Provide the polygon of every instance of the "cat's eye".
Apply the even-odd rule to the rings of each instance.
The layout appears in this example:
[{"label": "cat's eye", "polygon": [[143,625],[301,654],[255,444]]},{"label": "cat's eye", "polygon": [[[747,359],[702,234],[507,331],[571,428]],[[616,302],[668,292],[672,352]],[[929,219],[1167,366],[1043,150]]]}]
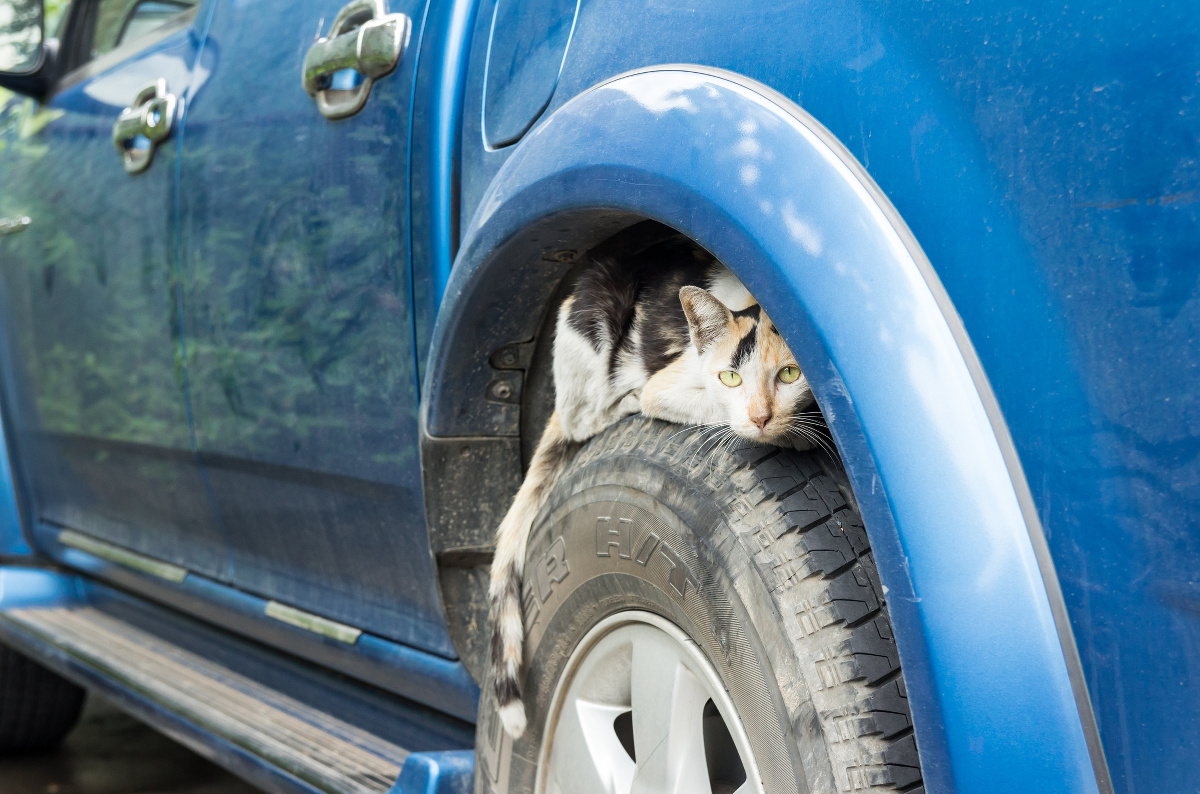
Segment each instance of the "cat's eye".
[{"label": "cat's eye", "polygon": [[778,371],[777,377],[782,383],[789,384],[795,382],[800,377],[800,371],[798,367],[794,366],[787,366]]},{"label": "cat's eye", "polygon": [[729,387],[738,387],[742,382],[742,378],[737,372],[731,370],[727,371],[721,371],[719,374],[719,378],[723,384]]}]

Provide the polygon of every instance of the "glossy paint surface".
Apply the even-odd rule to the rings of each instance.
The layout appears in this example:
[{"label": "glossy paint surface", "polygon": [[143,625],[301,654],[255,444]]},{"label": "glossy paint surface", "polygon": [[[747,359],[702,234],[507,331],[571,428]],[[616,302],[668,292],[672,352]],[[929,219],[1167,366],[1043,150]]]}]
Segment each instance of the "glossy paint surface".
[{"label": "glossy paint surface", "polygon": [[151,47],[120,52],[92,64],[94,73],[65,87],[42,106],[27,101],[9,132],[0,202],[0,214],[31,217],[27,231],[0,238],[6,378],[5,404],[14,430],[11,440],[22,459],[31,493],[31,512],[39,519],[92,534],[139,552],[221,578],[227,575],[228,547],[210,505],[190,442],[185,389],[179,359],[175,261],[171,217],[176,159],[172,140],[159,147],[150,169],[135,176],[127,174],[111,141],[113,121],[145,85],[164,78],[170,91],[186,99],[201,30],[187,27]]},{"label": "glossy paint surface", "polygon": [[0,553],[12,557],[28,556],[33,550],[21,531],[25,521],[17,498],[18,486],[14,473],[10,448],[6,434],[0,424]]},{"label": "glossy paint surface", "polygon": [[411,253],[412,269],[413,304],[418,376],[423,372],[437,310],[451,270],[459,236],[458,187],[461,176],[459,148],[464,97],[472,31],[475,22],[476,0],[431,3],[421,41],[411,133],[410,208]]},{"label": "glossy paint surface", "polygon": [[[1196,238],[1200,113],[1195,98],[1200,18],[1191,3],[1067,2],[863,0],[833,4],[585,0],[546,120],[584,89],[625,70],[676,61],[716,66],[761,81],[809,111],[852,151],[912,229],[961,316],[1011,432],[1058,571],[1116,788],[1123,792],[1190,790],[1200,738],[1200,636],[1197,595],[1200,408]],[[97,100],[78,85],[35,114],[7,114],[3,216],[33,205],[41,218],[60,217],[53,185],[82,190],[70,220],[0,240],[10,440],[50,518],[104,515],[98,535],[227,578],[230,571],[215,513],[196,507],[207,497],[192,461],[179,359],[202,369],[199,342],[184,359],[172,314],[168,220],[130,224],[172,199],[157,171],[175,155],[169,146],[139,184],[126,180],[106,138],[108,125],[136,87]],[[430,175],[433,247],[415,258],[416,333],[405,337],[405,317],[388,326],[425,355],[424,337],[447,274],[457,216],[470,221],[514,147],[490,152],[482,132],[484,69],[493,2],[438,4],[436,34],[474,19],[471,65],[464,85],[450,72],[430,72],[440,110],[429,114],[432,93],[418,93],[413,139],[432,144],[411,172]],[[226,12],[241,14],[243,40],[272,41],[229,96],[209,98],[209,121],[254,117],[270,151],[225,146],[212,168],[254,167],[268,184],[280,168],[309,194],[333,183],[347,187],[346,206],[404,214],[392,204],[358,199],[342,153],[355,147],[352,133],[316,153],[299,143],[298,66],[318,19],[259,0],[238,0]],[[401,465],[384,474],[332,445],[333,473],[262,436],[256,424],[242,437],[221,436],[209,460],[231,462],[257,498],[261,480],[317,475],[315,504],[353,525],[367,513],[330,506],[328,475],[414,491],[418,481]],[[197,294],[222,307],[212,283],[199,278],[190,304],[194,332],[219,352],[249,351],[276,365],[252,324],[210,324]],[[256,249],[249,230],[227,258],[187,260],[194,276],[302,241],[342,222],[309,207],[291,227],[263,225],[278,244]],[[580,206],[602,193],[610,204],[663,210],[641,178],[653,161],[582,193],[560,192]],[[703,183],[697,201],[668,218],[706,242],[739,232],[728,216],[702,216],[696,208],[729,184]],[[748,253],[780,244],[804,247],[787,228],[779,236],[720,251],[765,290],[784,278]],[[80,411],[74,393],[144,395],[133,415],[154,421],[130,426],[125,409],[104,408],[100,425]],[[1008,659],[1047,626],[1004,628],[1007,606],[978,618]],[[995,724],[966,737],[967,758],[994,752],[993,742],[1027,740],[1030,750],[1060,747]],[[908,627],[930,653],[925,679],[910,665],[928,703],[953,706],[932,690],[941,646],[918,619]],[[908,394],[863,427],[864,440],[909,429]],[[72,309],[49,307],[43,257],[58,258],[50,280],[61,297],[66,273],[81,278]],[[162,72],[189,68],[199,37],[163,43]],[[32,370],[22,361],[54,361],[39,326],[65,339],[62,371]],[[278,583],[309,596],[311,560],[294,560]],[[795,317],[795,343],[821,349],[835,326],[814,325],[805,338]],[[919,471],[935,435],[910,439],[905,464]],[[93,153],[73,163],[45,157],[50,140]],[[249,217],[264,218],[274,205],[276,184],[245,205]],[[207,387],[209,418],[231,410],[224,385]],[[233,31],[213,35],[213,64],[240,45]],[[295,503],[290,492],[268,491],[262,509],[283,514]],[[140,320],[115,331],[89,318],[108,310]],[[951,544],[978,550],[980,527],[963,524]],[[457,125],[453,105],[464,94],[462,150],[446,152]],[[218,197],[231,198],[230,178],[202,174]],[[105,260],[124,234],[139,257]],[[313,410],[358,410],[341,392]],[[897,520],[897,545],[929,530]],[[938,585],[952,602],[962,581],[949,573]],[[134,389],[119,379],[133,371],[152,376]],[[878,449],[842,434],[848,453]],[[37,264],[12,267],[20,245]],[[392,359],[380,371],[415,377]],[[412,449],[412,417],[397,436]],[[407,584],[433,587],[428,568]],[[930,750],[926,762],[961,763]],[[896,611],[938,611],[924,601]],[[283,544],[279,523],[263,543]],[[104,448],[74,444],[75,437],[103,441]],[[923,370],[911,361],[910,383],[920,383]],[[895,388],[876,373],[872,390]],[[962,418],[949,412],[952,442]],[[461,167],[461,203],[451,204]],[[149,486],[121,490],[145,475]],[[81,228],[105,236],[77,240]],[[196,250],[221,250],[211,238]]]},{"label": "glossy paint surface", "polygon": [[[452,353],[459,328],[470,334],[469,302],[458,301],[513,267],[490,257],[500,241],[539,218],[585,205],[619,208],[666,223],[698,239],[742,277],[789,340],[842,446],[891,600],[928,790],[1096,791],[1096,785],[1062,652],[1027,527],[994,429],[948,321],[902,236],[851,169],[811,130],[772,99],[720,77],[670,69],[632,75],[585,93],[527,135],[500,171],[475,215],[447,293],[429,374],[429,426],[432,432],[467,436],[478,432],[454,394],[463,366]],[[531,321],[514,313],[500,333],[518,339]]]},{"label": "glossy paint surface", "polygon": [[557,82],[576,16],[578,0],[501,0],[496,5],[490,34],[483,117],[483,134],[489,146],[500,147],[513,143],[531,127],[549,103]]},{"label": "glossy paint surface", "polygon": [[388,794],[466,794],[473,789],[474,753],[470,751],[446,751],[414,753],[408,757],[395,784]]},{"label": "glossy paint surface", "polygon": [[[1195,100],[1200,18],[1191,2],[1140,6],[1118,2],[1020,3],[1002,0],[965,3],[876,0],[833,4],[704,2],[683,12],[678,5],[585,1],[549,115],[579,92],[625,69],[682,61],[725,68],[768,84],[811,113],[848,147],[892,201],[928,255],[968,331],[1014,439],[1056,565],[1117,791],[1188,791],[1197,769],[1193,749],[1200,744],[1200,621],[1194,573],[1200,561],[1200,472],[1199,303],[1196,241],[1200,115]],[[474,61],[465,114],[463,216],[471,218],[507,152],[487,152],[478,134],[479,61]]]},{"label": "glossy paint surface", "polygon": [[183,333],[196,444],[233,551],[231,581],[240,588],[433,652],[453,655],[442,621],[425,527],[416,443],[417,403],[407,225],[407,127],[425,2],[392,1],[390,11],[410,15],[415,33],[397,70],[376,82],[364,110],[348,119],[328,122],[300,86],[299,60],[322,18],[327,28],[345,0],[222,2],[215,5],[182,140],[180,232]]}]

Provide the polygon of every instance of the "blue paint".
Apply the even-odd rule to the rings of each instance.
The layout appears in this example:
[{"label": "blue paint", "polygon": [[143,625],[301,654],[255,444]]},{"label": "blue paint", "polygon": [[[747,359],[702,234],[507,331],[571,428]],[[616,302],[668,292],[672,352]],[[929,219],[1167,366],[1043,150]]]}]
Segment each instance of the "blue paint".
[{"label": "blue paint", "polygon": [[[1097,791],[1088,750],[1033,543],[1003,454],[1004,430],[988,421],[986,383],[972,380],[973,353],[955,340],[956,318],[938,305],[940,286],[864,174],[847,164],[829,144],[769,95],[722,79],[680,69],[643,73],[608,83],[565,104],[517,145],[478,206],[446,295],[427,382],[429,432],[442,436],[480,433],[486,410],[470,403],[484,393],[460,382],[471,365],[456,354],[459,333],[475,329],[476,297],[498,281],[516,278],[511,263],[491,258],[501,242],[540,219],[578,207],[610,207],[667,223],[697,239],[742,277],[783,331],[812,383],[846,458],[890,597],[927,783],[931,790]],[[515,312],[496,333],[519,339],[531,320]]]},{"label": "blue paint", "polygon": [[528,130],[547,107],[555,90],[577,16],[579,0],[499,0],[495,7],[488,46],[482,121],[484,140],[489,147],[498,148],[512,144]]},{"label": "blue paint", "polygon": [[13,473],[6,432],[0,421],[0,554],[9,555],[29,555],[31,548],[24,535],[22,516],[17,499],[17,488]]},{"label": "blue paint", "polygon": [[189,574],[182,582],[173,583],[140,573],[79,550],[57,544],[58,528],[42,525],[35,531],[40,546],[48,551],[54,560],[101,581],[107,581],[266,645],[327,666],[349,676],[467,721],[476,720],[479,689],[461,664],[366,632],[351,646],[266,617],[267,600],[199,575]]},{"label": "blue paint", "polygon": [[437,752],[415,753],[408,757],[394,786],[390,789],[389,794],[471,794],[473,785],[474,753],[470,751]]},{"label": "blue paint", "polygon": [[[516,411],[480,400],[489,372],[475,351],[456,363],[444,338],[426,366],[437,320],[444,330],[483,316],[498,336],[477,330],[472,343],[529,339],[537,311],[512,296],[546,286],[547,270],[478,267],[541,214],[564,208],[589,223],[638,212],[679,226],[728,259],[767,300],[811,369],[864,503],[889,585],[930,791],[1011,783],[1046,791],[1085,785],[1062,678],[1077,650],[1117,791],[1188,791],[1195,779],[1200,683],[1197,570],[1200,463],[1198,180],[1200,112],[1194,99],[1200,23],[1192,3],[857,0],[837,4],[591,0],[579,4],[560,70],[543,59],[527,84],[519,67],[488,75],[487,52],[496,3],[448,0],[418,15],[403,78],[413,91],[376,129],[412,145],[386,143],[404,206],[367,202],[397,225],[395,265],[411,311],[394,327],[412,365],[388,370],[427,386],[430,432],[516,435]],[[333,133],[319,158],[302,157],[289,135],[328,135],[327,122],[298,112],[296,65],[321,16],[328,22],[341,3],[307,0],[284,15],[247,12],[263,4],[216,0],[197,19],[245,14],[242,26],[187,31],[54,96],[42,109],[63,114],[22,143],[17,102],[0,111],[1,217],[34,207],[38,227],[0,241],[6,438],[13,465],[0,500],[0,552],[25,551],[12,516],[14,476],[30,519],[82,523],[103,538],[227,581],[239,575],[192,453],[211,439],[214,412],[237,391],[205,379],[188,394],[174,374],[198,374],[196,353],[244,326],[196,323],[197,279],[211,260],[229,265],[259,249],[245,245],[226,258],[191,258],[207,214],[184,204],[220,199],[163,178],[161,170],[236,183],[237,146],[190,169],[177,155],[205,157],[184,140],[136,182],[124,178],[105,138],[115,115],[147,62],[192,86],[196,103],[263,110],[255,133],[268,143],[244,188],[262,193],[259,209],[287,195],[317,196],[306,169],[360,169],[363,141]],[[854,203],[813,255],[802,209],[822,218],[796,161],[750,162],[767,134],[737,132],[743,106],[678,92],[625,99],[630,126],[577,112],[584,92],[617,73],[662,63],[702,63],[772,87],[819,119],[864,167],[918,239],[950,301],[934,313],[913,282],[891,283],[908,254],[850,227]],[[291,594],[391,629],[400,639],[448,654],[422,522],[414,418],[400,447],[413,459],[392,469],[404,503],[404,589],[417,617],[397,625],[353,596],[324,599],[294,581],[313,559],[290,560],[241,584]],[[489,147],[484,118],[489,79],[510,87],[503,109],[539,120],[515,146]],[[370,433],[328,447],[355,460],[322,469],[337,453],[268,473],[302,478],[341,474],[379,451]],[[264,69],[247,69],[243,91],[222,89],[221,60],[234,57],[239,35],[263,45]],[[860,285],[809,267],[838,251],[873,261]],[[314,512],[370,535],[370,510],[329,497]],[[227,472],[213,491],[223,513],[290,504],[231,490]],[[193,144],[233,134],[216,111],[185,133]],[[101,321],[146,275],[146,305],[119,308],[122,336]],[[347,399],[331,414],[300,406],[304,422],[360,416],[364,404]],[[243,469],[296,454],[285,445],[239,456]],[[179,210],[175,240],[167,214],[144,226],[126,222],[135,206],[142,217]],[[912,324],[886,308],[913,288]],[[1056,571],[1036,569],[1040,524]],[[317,491],[359,487],[371,477],[320,481]],[[1058,580],[1070,625],[1050,621]],[[201,404],[195,444],[187,435],[189,399]],[[559,42],[502,30],[551,53]],[[921,391],[921,371],[936,371],[938,396]],[[154,263],[181,258],[175,285]],[[351,540],[322,547],[329,561],[355,547]],[[943,344],[958,315],[969,339]],[[987,381],[960,376],[976,354]],[[271,559],[287,557],[278,519]],[[363,190],[375,176],[367,169],[345,184]],[[565,152],[534,142],[563,135]],[[117,389],[133,371],[154,379]],[[772,192],[770,216],[753,201]],[[559,113],[582,127],[566,136]],[[303,532],[294,545],[309,548],[319,540]],[[1068,645],[1056,658],[1054,628]],[[989,493],[1003,509],[982,511]],[[43,251],[59,257],[47,273]]]},{"label": "blue paint", "polygon": [[59,606],[80,601],[77,577],[43,569],[6,566],[0,568],[0,610],[17,609],[45,606]]},{"label": "blue paint", "polygon": [[[297,61],[280,54],[308,46],[318,19],[332,20],[345,0],[263,1],[242,8],[221,0],[214,9],[205,42],[205,75],[190,99],[181,150],[179,227],[182,357],[186,362],[196,450],[211,488],[211,507],[229,536],[230,584],[444,657],[455,654],[445,629],[425,524],[417,444],[417,386],[409,241],[408,130],[426,0],[391,0],[389,10],[410,17],[413,30],[397,69],[374,83],[364,108],[351,119],[329,122],[297,83]],[[265,15],[279,23],[258,29]],[[230,178],[231,169],[255,179]]]},{"label": "blue paint", "polygon": [[186,97],[199,51],[201,15],[191,24],[121,62],[59,91],[43,105],[29,107],[42,121],[27,138],[13,134],[4,164],[1,218],[18,210],[33,220],[26,232],[0,240],[4,323],[6,441],[19,452],[18,475],[26,484],[29,518],[83,527],[107,541],[220,578],[227,572],[227,545],[204,495],[203,480],[190,440],[178,336],[173,224],[177,145],[160,146],[148,171],[131,177],[111,143],[113,120],[143,86],[161,77],[175,94]]},{"label": "blue paint", "polygon": [[417,82],[412,128],[412,156],[411,185],[414,196],[428,196],[428,201],[413,202],[411,219],[416,353],[419,371],[423,369],[428,350],[431,331],[458,247],[459,225],[460,140],[466,70],[478,1],[473,0],[437,3],[431,8],[429,31],[424,37]]}]

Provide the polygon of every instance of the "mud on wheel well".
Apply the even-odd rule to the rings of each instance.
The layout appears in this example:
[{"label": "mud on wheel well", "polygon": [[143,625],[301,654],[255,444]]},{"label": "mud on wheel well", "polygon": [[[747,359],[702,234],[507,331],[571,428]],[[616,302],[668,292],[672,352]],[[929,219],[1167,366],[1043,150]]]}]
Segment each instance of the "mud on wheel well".
[{"label": "mud on wheel well", "polygon": [[[577,273],[594,257],[629,257],[658,242],[683,235],[668,226],[656,221],[609,213],[555,220],[554,229],[532,229],[521,239],[511,241],[491,259],[504,269],[541,270],[540,294],[512,294],[512,308],[537,321],[523,337],[482,346],[469,339],[460,355],[486,357],[492,378],[474,404],[481,410],[503,403],[506,417],[517,420],[495,428],[494,433],[452,437],[433,437],[423,430],[421,444],[425,505],[432,549],[437,563],[439,584],[451,637],[465,666],[477,682],[482,680],[488,652],[487,609],[487,573],[493,550],[492,535],[515,493],[553,407],[552,344],[557,308],[569,293]],[[842,489],[851,500],[848,483],[841,482]]]}]

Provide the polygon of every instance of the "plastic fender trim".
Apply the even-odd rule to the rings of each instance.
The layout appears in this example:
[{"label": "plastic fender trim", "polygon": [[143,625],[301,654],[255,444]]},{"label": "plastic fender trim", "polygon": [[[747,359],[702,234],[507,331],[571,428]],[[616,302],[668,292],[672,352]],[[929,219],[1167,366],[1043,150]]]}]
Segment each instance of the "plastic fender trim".
[{"label": "plastic fender trim", "polygon": [[738,273],[780,327],[810,380],[848,466],[889,595],[928,791],[1018,790],[1093,792],[1110,789],[1069,624],[1030,494],[998,406],[959,319],[920,247],[878,187],[829,132],[797,106],[764,86],[728,73],[689,65],[643,69],[611,79],[570,100],[528,133],[496,176],[468,229],[438,319],[426,381],[422,420],[430,436],[494,435],[477,368],[465,353],[529,336],[537,321],[509,314],[493,330],[480,320],[481,287],[528,284],[530,263],[502,260],[524,231],[558,216],[587,212],[655,219],[693,237]]}]

